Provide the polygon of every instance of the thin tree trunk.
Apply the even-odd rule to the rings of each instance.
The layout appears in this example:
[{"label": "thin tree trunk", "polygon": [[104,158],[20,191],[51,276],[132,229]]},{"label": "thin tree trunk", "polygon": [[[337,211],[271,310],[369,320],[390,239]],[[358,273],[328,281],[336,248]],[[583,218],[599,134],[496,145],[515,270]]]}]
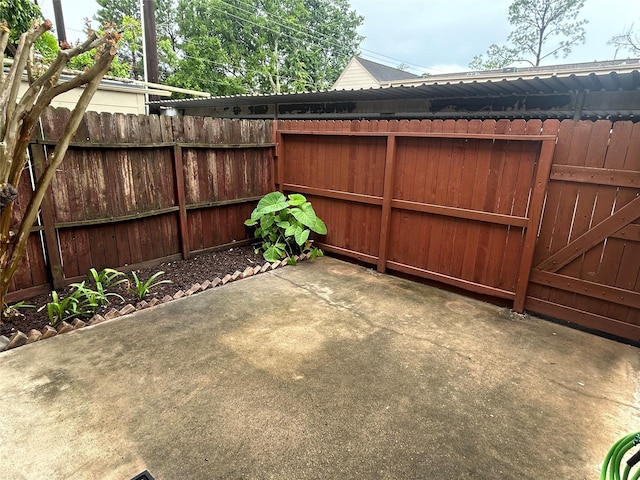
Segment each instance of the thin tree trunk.
[{"label": "thin tree trunk", "polygon": [[[109,70],[116,52],[115,46],[121,36],[118,32],[109,31],[99,38],[94,32],[84,43],[70,49],[61,51],[46,71],[38,79],[33,79],[29,60],[34,43],[43,33],[51,28],[51,22],[47,21],[42,25],[35,25],[21,37],[14,61],[7,75],[0,76],[0,185],[18,185],[21,173],[24,168],[29,140],[41,114],[55,96],[80,86],[85,87],[37,185],[14,237],[10,232],[13,209],[13,203],[6,204],[0,215],[0,308],[4,308],[8,287],[24,255],[32,226],[35,222],[44,196],[58,168],[63,160],[69,145],[82,120],[87,107],[104,76]],[[66,82],[59,83],[61,72],[71,58],[96,48],[100,49],[95,64],[87,71]],[[17,93],[25,69],[27,69],[30,86],[18,102]],[[6,46],[5,36],[9,33],[0,24],[0,46]]]}]

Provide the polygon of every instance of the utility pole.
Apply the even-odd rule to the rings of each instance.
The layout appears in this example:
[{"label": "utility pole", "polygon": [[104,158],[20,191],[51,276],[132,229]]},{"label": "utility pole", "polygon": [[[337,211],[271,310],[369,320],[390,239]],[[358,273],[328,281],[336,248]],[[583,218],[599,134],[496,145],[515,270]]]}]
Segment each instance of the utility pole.
[{"label": "utility pole", "polygon": [[[142,16],[144,43],[143,53],[146,69],[145,81],[154,83],[158,83],[159,79],[159,71],[156,33],[155,10],[155,5],[154,0],[142,0],[143,6]],[[159,100],[159,96],[150,95],[148,100],[152,101]],[[157,113],[151,112],[151,108],[149,113]]]},{"label": "utility pole", "polygon": [[59,45],[67,43],[66,33],[63,13],[62,9],[61,0],[53,0],[53,5],[56,31]]}]

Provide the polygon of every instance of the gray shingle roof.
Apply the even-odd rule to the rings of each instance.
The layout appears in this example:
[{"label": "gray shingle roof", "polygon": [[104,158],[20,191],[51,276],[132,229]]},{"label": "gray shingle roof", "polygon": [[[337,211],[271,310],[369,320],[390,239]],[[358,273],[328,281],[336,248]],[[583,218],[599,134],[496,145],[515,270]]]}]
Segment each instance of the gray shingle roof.
[{"label": "gray shingle roof", "polygon": [[356,57],[357,61],[379,82],[386,82],[400,80],[419,78],[419,76],[394,68],[361,58],[362,57]]}]

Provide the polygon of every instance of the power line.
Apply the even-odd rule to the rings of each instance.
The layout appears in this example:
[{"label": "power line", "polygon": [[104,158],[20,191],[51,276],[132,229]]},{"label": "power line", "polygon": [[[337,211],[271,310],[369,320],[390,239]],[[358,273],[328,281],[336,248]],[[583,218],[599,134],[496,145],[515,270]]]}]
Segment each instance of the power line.
[{"label": "power line", "polygon": [[[290,25],[283,24],[272,18],[271,22],[282,27],[301,34],[307,37],[311,37],[315,40],[322,36],[326,42],[335,46],[342,46],[337,42],[333,41],[329,36],[318,31],[311,27],[307,27],[311,33],[301,30]],[[367,56],[379,59],[384,59],[393,60],[400,63],[403,63],[411,67],[419,67],[414,70],[427,70],[432,68],[409,62],[408,61],[388,56],[378,52],[363,48],[360,49],[364,52],[369,52]],[[248,14],[254,14],[254,12],[245,8],[240,8],[239,6],[231,4],[224,0],[220,0],[220,2],[230,7]],[[237,1],[247,7],[252,7],[254,6],[242,0]],[[267,17],[274,17],[270,12],[264,11],[264,15]],[[230,13],[219,10],[232,16],[239,18]],[[262,28],[269,28],[255,24]],[[290,38],[297,39],[288,35],[287,35]],[[241,19],[251,22],[248,19]]]},{"label": "power line", "polygon": [[[183,54],[183,58],[186,58],[203,62],[218,66],[225,67],[224,70],[228,70],[229,63],[219,62],[212,60],[208,58],[198,57],[186,54]],[[257,70],[253,69],[248,69],[243,67],[244,73],[252,73],[260,77],[260,76],[265,77],[266,75],[264,71]],[[279,72],[278,76],[282,79],[293,81],[296,79],[292,76]],[[231,71],[228,71],[224,73],[228,75],[236,76],[237,74]]]}]

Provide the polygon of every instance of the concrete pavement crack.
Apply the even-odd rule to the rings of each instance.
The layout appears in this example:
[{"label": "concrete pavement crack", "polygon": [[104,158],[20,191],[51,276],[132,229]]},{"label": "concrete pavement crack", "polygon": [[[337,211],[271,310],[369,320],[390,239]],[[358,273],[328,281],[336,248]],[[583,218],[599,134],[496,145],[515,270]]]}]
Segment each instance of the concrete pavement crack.
[{"label": "concrete pavement crack", "polygon": [[630,408],[635,411],[640,412],[640,407],[635,405],[624,402],[614,399],[612,399],[604,395],[595,395],[569,386],[563,383],[550,379],[548,381],[570,391],[586,397],[598,400],[602,400],[616,404],[625,407]]},{"label": "concrete pavement crack", "polygon": [[283,277],[279,271],[277,271],[273,274],[280,279],[289,283],[319,298],[328,305],[334,307],[342,308],[351,312],[358,318],[368,325],[375,328],[393,333],[397,335],[406,337],[425,342],[435,346],[449,351],[465,359],[470,360],[473,358],[472,357],[455,349],[434,341],[428,338],[403,332],[393,328],[375,323],[356,309],[350,306],[331,301],[308,286],[295,282],[287,278]]}]

